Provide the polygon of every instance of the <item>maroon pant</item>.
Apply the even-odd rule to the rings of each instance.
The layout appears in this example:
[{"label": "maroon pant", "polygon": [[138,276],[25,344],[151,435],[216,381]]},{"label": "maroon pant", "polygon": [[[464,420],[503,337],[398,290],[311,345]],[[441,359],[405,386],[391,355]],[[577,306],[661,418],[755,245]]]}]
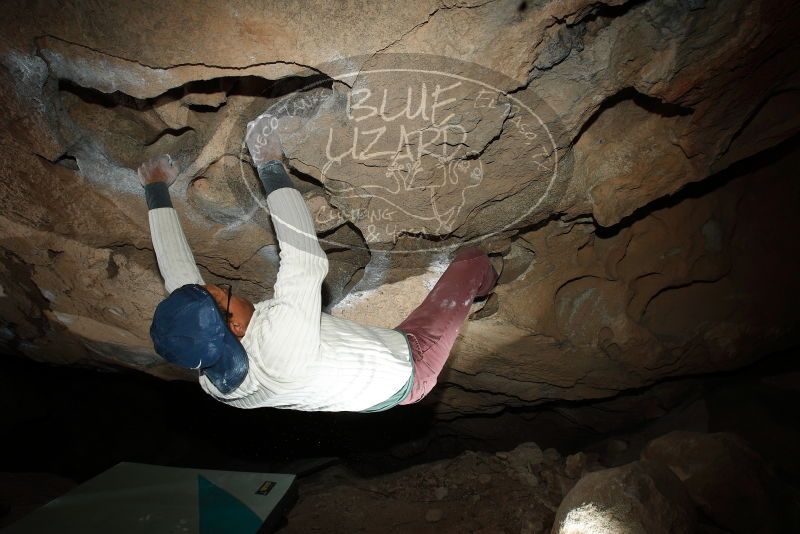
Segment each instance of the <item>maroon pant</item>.
[{"label": "maroon pant", "polygon": [[437,378],[445,364],[462,325],[468,316],[474,297],[487,295],[495,285],[497,276],[487,255],[480,249],[472,247],[459,252],[437,282],[420,306],[413,310],[407,318],[395,328],[405,333],[409,340],[412,350],[414,370],[414,380],[411,392],[400,404],[408,404],[418,402],[430,392],[437,382]]}]

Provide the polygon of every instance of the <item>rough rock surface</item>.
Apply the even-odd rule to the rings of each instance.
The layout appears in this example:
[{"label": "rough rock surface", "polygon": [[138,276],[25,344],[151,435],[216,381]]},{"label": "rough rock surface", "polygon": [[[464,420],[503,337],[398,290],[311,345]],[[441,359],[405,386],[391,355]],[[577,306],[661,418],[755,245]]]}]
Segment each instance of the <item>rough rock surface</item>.
[{"label": "rough rock surface", "polygon": [[517,532],[531,534],[546,532],[552,524],[554,513],[566,489],[576,482],[566,475],[564,459],[553,449],[540,450],[535,443],[526,443],[513,450],[494,454],[466,452],[456,458],[422,465],[391,474],[365,479],[346,469],[339,467],[327,470],[302,484],[298,502],[290,513],[285,532],[367,532],[478,533]]},{"label": "rough rock surface", "polygon": [[638,461],[627,465],[591,473],[583,477],[566,496],[559,507],[552,530],[552,534],[688,534],[695,531],[695,515],[693,505],[679,479],[661,464],[643,461]]},{"label": "rough rock surface", "polygon": [[[767,352],[796,344],[799,314],[792,300],[799,283],[788,258],[798,257],[797,220],[798,112],[797,3],[786,1],[613,0],[440,2],[429,0],[389,7],[355,2],[291,2],[264,9],[241,1],[206,5],[147,2],[134,11],[123,1],[98,5],[10,2],[0,25],[0,162],[0,339],[3,349],[41,360],[138,369],[167,378],[193,378],[165,364],[154,354],[148,334],[150,314],[164,293],[149,240],[146,211],[134,168],[150,155],[171,151],[184,168],[172,191],[203,277],[210,282],[233,281],[236,291],[255,300],[269,298],[277,267],[275,238],[242,143],[245,123],[270,106],[280,106],[289,164],[313,211],[331,266],[323,296],[329,312],[392,327],[422,299],[459,243],[473,241],[503,259],[503,275],[495,295],[464,329],[435,400],[441,415],[488,412],[550,400],[601,398],[674,376],[739,367]],[[449,79],[478,80],[491,91],[470,93],[463,84],[438,100],[441,123],[423,113],[404,122],[406,136],[362,137],[393,121],[367,113],[387,89],[389,111],[421,106],[416,91],[427,81],[427,113],[433,113],[435,79],[396,70],[445,65]],[[373,99],[353,108],[369,89]]]},{"label": "rough rock surface", "polygon": [[762,458],[734,434],[724,433],[705,434],[701,433],[676,431],[660,437],[649,444],[642,453],[642,458],[665,465],[682,481],[692,499],[704,514],[728,531],[738,533],[778,532],[791,525],[784,495],[780,491],[781,486],[766,466]]}]

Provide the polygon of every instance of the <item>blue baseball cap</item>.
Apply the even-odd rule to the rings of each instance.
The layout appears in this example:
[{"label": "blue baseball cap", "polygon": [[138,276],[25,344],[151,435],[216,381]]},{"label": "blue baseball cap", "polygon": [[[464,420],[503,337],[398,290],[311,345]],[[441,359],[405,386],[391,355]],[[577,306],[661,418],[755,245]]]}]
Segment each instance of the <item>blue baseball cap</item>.
[{"label": "blue baseball cap", "polygon": [[211,294],[199,284],[187,284],[175,290],[157,306],[150,329],[150,333],[156,352],[168,362],[186,368],[197,369],[208,378],[221,393],[226,394],[238,387],[244,379],[248,371],[248,360],[246,351],[238,339],[228,327]]}]

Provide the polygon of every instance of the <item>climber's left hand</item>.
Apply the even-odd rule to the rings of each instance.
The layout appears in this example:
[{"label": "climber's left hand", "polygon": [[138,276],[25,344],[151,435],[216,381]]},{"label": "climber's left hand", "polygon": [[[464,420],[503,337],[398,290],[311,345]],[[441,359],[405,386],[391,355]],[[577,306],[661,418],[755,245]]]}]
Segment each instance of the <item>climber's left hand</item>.
[{"label": "climber's left hand", "polygon": [[155,157],[143,163],[138,169],[137,173],[142,186],[154,183],[163,182],[170,186],[175,180],[178,174],[179,170],[177,163],[167,154]]},{"label": "climber's left hand", "polygon": [[252,121],[247,124],[246,136],[245,141],[254,164],[257,167],[262,164],[274,160],[281,161],[283,154],[283,149],[278,130],[279,122],[277,118],[268,113],[264,113]]}]

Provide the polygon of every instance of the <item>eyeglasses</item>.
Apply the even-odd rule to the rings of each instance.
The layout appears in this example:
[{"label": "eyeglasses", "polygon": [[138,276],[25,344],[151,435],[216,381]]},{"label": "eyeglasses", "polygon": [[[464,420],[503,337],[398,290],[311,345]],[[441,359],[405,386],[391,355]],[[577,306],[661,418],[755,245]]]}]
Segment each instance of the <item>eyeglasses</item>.
[{"label": "eyeglasses", "polygon": [[223,317],[226,323],[231,319],[232,315],[229,310],[232,293],[232,285],[228,284],[218,284],[219,287],[227,286],[227,303],[225,311]]}]

